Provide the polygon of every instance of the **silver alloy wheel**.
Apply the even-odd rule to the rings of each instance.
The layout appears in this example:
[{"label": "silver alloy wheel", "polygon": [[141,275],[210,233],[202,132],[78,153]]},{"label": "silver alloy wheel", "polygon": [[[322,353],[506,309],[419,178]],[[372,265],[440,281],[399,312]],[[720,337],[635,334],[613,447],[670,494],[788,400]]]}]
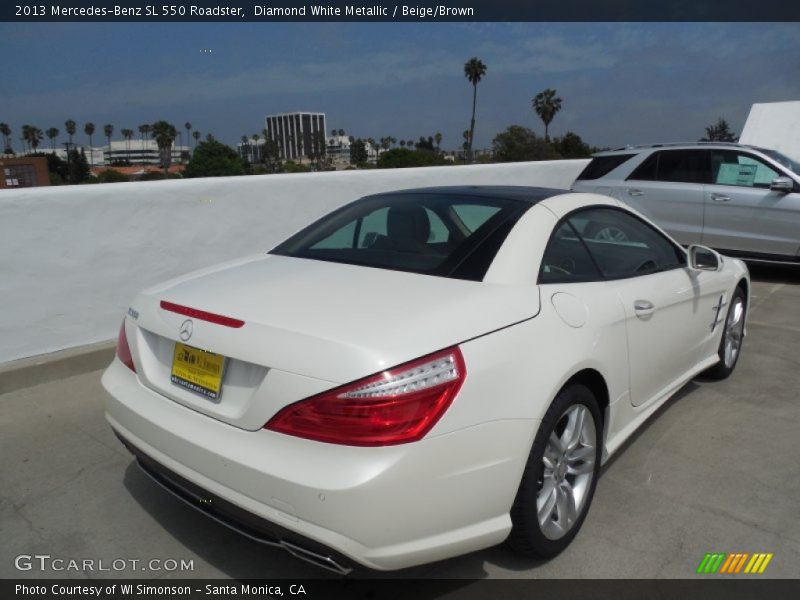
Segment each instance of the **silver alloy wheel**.
[{"label": "silver alloy wheel", "polygon": [[740,297],[735,297],[734,303],[729,312],[725,327],[725,339],[723,345],[723,359],[726,368],[731,369],[735,364],[742,344],[744,328],[744,300]]},{"label": "silver alloy wheel", "polygon": [[549,539],[556,540],[564,536],[573,526],[583,510],[593,480],[596,455],[596,428],[593,416],[589,409],[580,403],[569,407],[559,418],[545,448],[543,455],[543,472],[539,484],[536,502],[537,514],[542,533]]},{"label": "silver alloy wheel", "polygon": [[625,232],[619,228],[614,226],[606,226],[596,232],[594,236],[594,240],[611,241],[628,241],[628,238]]}]

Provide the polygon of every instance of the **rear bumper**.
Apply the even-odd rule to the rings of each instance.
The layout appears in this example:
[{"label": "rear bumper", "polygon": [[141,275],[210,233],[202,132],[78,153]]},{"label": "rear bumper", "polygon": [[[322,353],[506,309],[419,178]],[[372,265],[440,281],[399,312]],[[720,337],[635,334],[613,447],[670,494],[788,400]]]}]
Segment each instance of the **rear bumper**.
[{"label": "rear bumper", "polygon": [[134,374],[116,359],[102,377],[107,392],[107,420],[151,477],[206,514],[261,542],[310,551],[346,569],[351,561],[378,570],[393,570],[442,559],[501,543],[510,532],[510,511],[537,422],[529,420],[494,421],[405,445],[379,448],[361,448],[318,443],[265,430],[245,431],[193,411],[141,385]]},{"label": "rear bumper", "polygon": [[117,436],[123,444],[134,456],[140,469],[156,483],[203,514],[243,535],[260,543],[286,550],[299,558],[341,575],[348,575],[353,569],[349,559],[329,548],[246,511],[218,496],[212,494],[173,472],[149,457],[115,431]]}]

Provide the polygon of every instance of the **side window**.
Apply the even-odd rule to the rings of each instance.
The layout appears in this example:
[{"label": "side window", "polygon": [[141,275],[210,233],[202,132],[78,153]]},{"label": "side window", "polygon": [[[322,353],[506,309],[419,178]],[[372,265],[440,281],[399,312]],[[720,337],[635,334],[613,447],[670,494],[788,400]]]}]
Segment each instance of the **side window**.
[{"label": "side window", "polygon": [[707,162],[709,153],[705,150],[662,150],[654,153],[639,166],[627,179],[632,180],[638,180],[688,183],[706,183],[708,179],[708,169]]},{"label": "side window", "polygon": [[368,214],[361,219],[357,248],[370,247],[379,236],[386,236],[387,232],[387,222],[388,208],[383,207]]},{"label": "side window", "polygon": [[646,158],[629,176],[626,180],[649,181],[653,181],[657,180],[657,171],[659,155],[659,152],[655,152]]},{"label": "side window", "polygon": [[684,252],[662,234],[636,217],[622,210],[598,207],[579,211],[569,218],[569,222],[579,234],[606,278],[624,278],[638,276],[683,267],[686,261]]},{"label": "side window", "polygon": [[754,156],[736,151],[730,150],[714,150],[711,155],[712,173],[712,183],[719,185],[730,185],[744,187],[769,188],[771,181],[780,175],[779,173]]},{"label": "side window", "polygon": [[455,214],[467,229],[471,233],[475,231],[486,222],[500,210],[498,207],[480,204],[455,204],[451,207]]},{"label": "side window", "polygon": [[590,162],[578,176],[576,180],[596,180],[606,175],[636,155],[634,154],[618,154],[612,155],[594,157]]},{"label": "side window", "polygon": [[672,182],[707,183],[707,150],[668,150],[660,152],[657,177],[659,181]]},{"label": "side window", "polygon": [[430,225],[430,235],[429,233],[428,243],[443,243],[449,241],[450,233],[446,226],[440,217],[430,209],[426,208],[426,213],[428,217]]},{"label": "side window", "polygon": [[313,249],[348,249],[353,248],[354,240],[354,236],[356,229],[357,221],[351,221],[328,236],[312,246]]},{"label": "side window", "polygon": [[602,277],[596,265],[572,226],[565,221],[555,232],[549,242],[543,257],[539,279],[539,283],[574,283],[600,280]]}]

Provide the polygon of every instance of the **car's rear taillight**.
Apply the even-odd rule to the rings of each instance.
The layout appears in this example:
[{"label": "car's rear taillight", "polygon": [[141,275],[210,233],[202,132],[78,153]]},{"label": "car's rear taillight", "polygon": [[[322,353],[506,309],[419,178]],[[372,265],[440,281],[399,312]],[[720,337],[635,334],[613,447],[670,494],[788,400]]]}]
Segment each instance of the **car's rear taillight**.
[{"label": "car's rear taillight", "polygon": [[265,428],[286,434],[329,443],[359,446],[385,446],[417,441],[427,434],[450,405],[464,381],[466,373],[463,357],[457,346],[398,366],[383,372],[292,404],[282,410],[266,424]]},{"label": "car's rear taillight", "polygon": [[116,351],[116,356],[130,369],[135,372],[136,371],[126,334],[125,327],[125,322],[124,319],[119,333]]}]

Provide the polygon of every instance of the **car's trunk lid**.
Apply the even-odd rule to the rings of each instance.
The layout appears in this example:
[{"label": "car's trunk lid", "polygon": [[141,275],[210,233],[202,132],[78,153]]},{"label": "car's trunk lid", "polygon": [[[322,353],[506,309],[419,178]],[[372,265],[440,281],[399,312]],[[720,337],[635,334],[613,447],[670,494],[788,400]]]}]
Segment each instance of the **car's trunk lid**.
[{"label": "car's trunk lid", "polygon": [[[279,408],[308,396],[535,316],[540,308],[537,286],[504,286],[312,260],[262,255],[175,279],[141,293],[132,304],[137,330],[131,341],[143,383],[169,397],[216,418],[247,429],[260,428]],[[191,318],[193,329],[185,344],[227,357],[221,397],[213,401],[174,384],[170,377],[176,341],[180,342],[181,325]],[[233,327],[162,308],[162,301],[245,322],[241,327]]]}]

